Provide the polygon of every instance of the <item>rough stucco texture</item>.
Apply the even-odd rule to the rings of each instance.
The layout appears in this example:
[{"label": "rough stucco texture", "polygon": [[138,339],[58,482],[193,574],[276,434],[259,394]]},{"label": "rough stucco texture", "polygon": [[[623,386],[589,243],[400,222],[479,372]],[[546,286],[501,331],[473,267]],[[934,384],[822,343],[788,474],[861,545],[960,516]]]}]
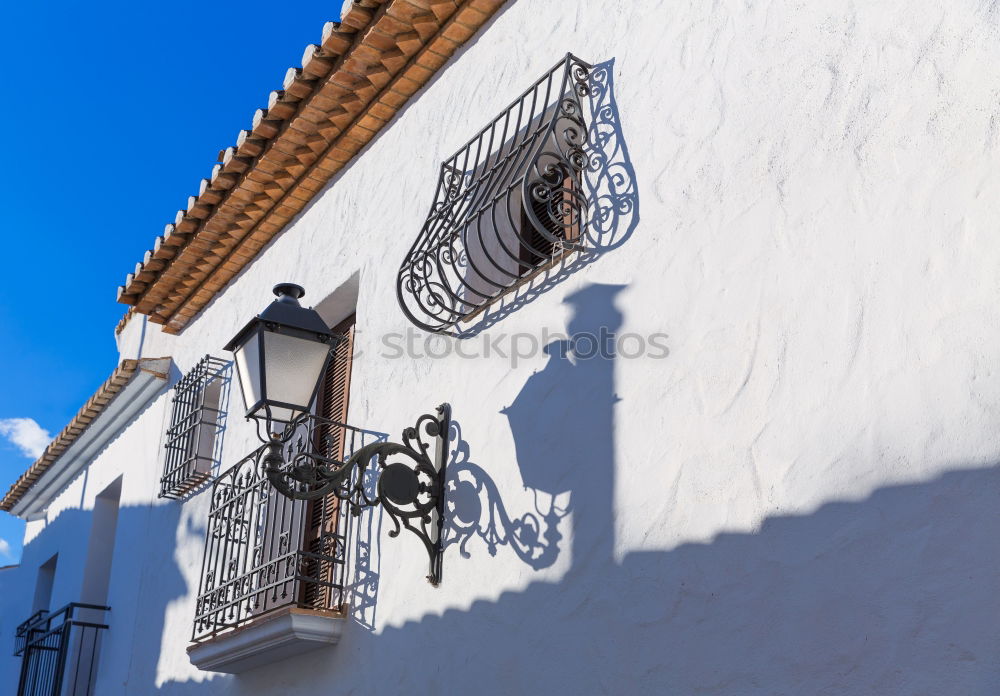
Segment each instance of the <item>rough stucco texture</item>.
[{"label": "rough stucco texture", "polygon": [[[110,600],[115,618],[101,675],[101,694],[494,694],[533,693],[790,694],[992,694],[998,690],[1000,547],[996,530],[1000,407],[1000,238],[1000,5],[979,0],[867,2],[569,2],[516,0],[464,50],[325,193],[177,338],[132,321],[121,338],[125,356],[172,354],[182,372],[221,346],[266,300],[275,281],[300,281],[316,303],[357,277],[358,345],[350,409],[351,423],[394,434],[442,400],[452,402],[462,437],[452,456],[450,539],[440,589],[423,583],[425,559],[413,538],[388,539],[388,519],[363,516],[357,531],[373,544],[371,559],[354,573],[353,617],[340,646],[236,677],[198,673],[185,658],[207,506],[204,494],[183,505],[154,500],[163,409],[149,409],[134,426],[146,430],[142,447],[109,447],[93,465],[99,482],[125,471],[123,500],[138,525],[118,537]],[[394,273],[429,208],[439,164],[567,51],[609,66],[639,199],[632,238],[492,326],[491,333],[597,330],[668,334],[669,357],[578,362],[539,354],[513,368],[503,358],[388,359],[380,355],[382,336],[408,328],[395,304]],[[30,596],[35,570],[59,541],[56,519],[36,534],[10,595]],[[233,463],[254,444],[250,428],[233,416],[225,433],[224,460]],[[54,510],[86,507],[99,490],[83,481]]]}]

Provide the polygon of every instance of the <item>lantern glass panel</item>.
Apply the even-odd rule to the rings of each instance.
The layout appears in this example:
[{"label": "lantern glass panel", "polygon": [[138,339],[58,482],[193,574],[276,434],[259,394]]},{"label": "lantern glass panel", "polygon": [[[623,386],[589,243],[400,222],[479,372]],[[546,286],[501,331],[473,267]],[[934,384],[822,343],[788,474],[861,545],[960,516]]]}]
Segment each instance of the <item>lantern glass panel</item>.
[{"label": "lantern glass panel", "polygon": [[260,377],[262,373],[260,362],[259,342],[261,337],[255,332],[244,344],[235,350],[235,359],[237,367],[237,371],[247,411],[260,402],[263,397],[263,391]]},{"label": "lantern glass panel", "polygon": [[[267,331],[263,335],[264,342],[265,380],[266,399],[271,405],[271,416],[273,420],[287,422],[308,409],[326,363],[330,348],[329,344],[291,335]],[[277,402],[286,406],[276,406]]]}]

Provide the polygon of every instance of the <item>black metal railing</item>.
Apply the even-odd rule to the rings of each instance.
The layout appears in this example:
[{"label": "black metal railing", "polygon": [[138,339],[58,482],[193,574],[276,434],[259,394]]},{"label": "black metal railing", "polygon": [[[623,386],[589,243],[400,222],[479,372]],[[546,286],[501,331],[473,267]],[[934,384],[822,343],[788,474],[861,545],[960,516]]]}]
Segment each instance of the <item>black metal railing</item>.
[{"label": "black metal railing", "polygon": [[92,696],[99,656],[101,631],[108,628],[105,617],[110,607],[80,603],[71,603],[56,612],[39,611],[17,627],[15,638],[15,655],[22,658],[19,682],[17,696]]},{"label": "black metal railing", "polygon": [[[288,606],[338,612],[343,606],[345,549],[343,510],[335,493],[310,501],[292,500],[278,493],[269,482],[261,462],[268,448],[262,446],[218,476],[213,483],[204,555],[192,639],[198,643]],[[312,416],[297,420],[298,430],[285,446],[289,452],[307,449],[332,458],[341,458],[364,445],[370,433],[325,419]]]},{"label": "black metal railing", "polygon": [[182,497],[208,479],[214,462],[218,435],[222,428],[223,408],[229,380],[229,362],[207,355],[176,384],[172,401],[171,423],[166,433],[164,471],[160,483],[160,497],[177,499]]},{"label": "black metal railing", "polygon": [[592,66],[569,53],[441,166],[435,201],[419,235],[400,268],[396,286],[401,309],[414,324],[428,330],[449,333],[453,327],[564,254],[592,246],[587,227],[593,197],[583,173],[594,165],[588,129],[591,116],[585,107],[592,90],[590,79]]}]

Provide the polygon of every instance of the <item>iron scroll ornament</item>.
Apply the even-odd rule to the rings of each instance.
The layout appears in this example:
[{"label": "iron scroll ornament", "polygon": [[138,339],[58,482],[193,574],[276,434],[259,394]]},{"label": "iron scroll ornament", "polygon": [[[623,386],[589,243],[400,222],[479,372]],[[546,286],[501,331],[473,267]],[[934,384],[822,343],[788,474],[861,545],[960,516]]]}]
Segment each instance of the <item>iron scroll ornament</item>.
[{"label": "iron scroll ornament", "polygon": [[586,177],[603,161],[591,137],[592,116],[588,107],[598,88],[591,77],[594,66],[569,53],[440,166],[435,197],[422,228],[400,266],[395,284],[400,308],[413,324],[430,332],[460,336],[458,326],[519,285],[530,274],[541,271],[568,253],[601,247],[602,240],[594,228],[591,183]]},{"label": "iron scroll ornament", "polygon": [[[361,447],[343,461],[323,455],[300,439],[297,446],[292,442],[298,425],[313,416],[306,415],[292,422],[283,433],[272,437],[263,457],[264,470],[271,485],[284,496],[297,500],[314,500],[332,494],[348,504],[351,514],[359,515],[363,509],[381,505],[395,525],[388,535],[395,539],[405,527],[421,540],[429,557],[428,581],[435,586],[440,583],[442,560],[442,533],[444,514],[445,478],[450,426],[450,406],[446,403],[437,407],[435,414],[422,414],[413,426],[402,431],[402,442],[375,442]],[[371,465],[378,474],[373,496],[365,489],[363,472]],[[424,441],[424,435],[434,438],[432,442]]]}]

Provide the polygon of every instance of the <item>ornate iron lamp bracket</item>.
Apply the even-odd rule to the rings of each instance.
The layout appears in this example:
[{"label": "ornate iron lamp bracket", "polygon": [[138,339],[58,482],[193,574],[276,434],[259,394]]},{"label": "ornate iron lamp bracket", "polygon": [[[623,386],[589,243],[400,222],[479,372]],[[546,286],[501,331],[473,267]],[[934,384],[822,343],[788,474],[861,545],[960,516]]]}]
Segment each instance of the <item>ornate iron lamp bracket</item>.
[{"label": "ornate iron lamp bracket", "polygon": [[[365,508],[381,505],[395,525],[388,535],[395,538],[405,528],[415,534],[423,543],[429,558],[428,581],[435,586],[441,581],[442,547],[441,542],[444,510],[445,470],[449,448],[450,406],[442,403],[433,414],[420,415],[414,426],[403,430],[401,442],[376,442],[361,447],[343,462],[324,456],[300,438],[296,447],[292,442],[298,428],[312,416],[303,416],[290,424],[283,433],[272,435],[263,455],[262,463],[270,484],[286,497],[299,500],[311,500],[333,494],[347,503],[352,514],[357,515]],[[378,474],[372,497],[366,489],[364,473],[370,466]]]}]

